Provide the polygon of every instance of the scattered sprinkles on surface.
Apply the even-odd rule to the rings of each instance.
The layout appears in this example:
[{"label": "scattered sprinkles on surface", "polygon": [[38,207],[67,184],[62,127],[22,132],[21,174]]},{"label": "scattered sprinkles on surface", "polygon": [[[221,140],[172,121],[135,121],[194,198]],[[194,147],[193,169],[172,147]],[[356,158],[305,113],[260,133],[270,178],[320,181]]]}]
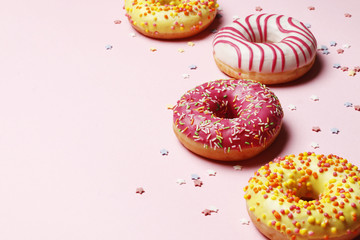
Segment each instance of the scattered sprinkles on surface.
[{"label": "scattered sprinkles on surface", "polygon": [[249,225],[250,224],[250,220],[249,220],[245,218],[242,218],[239,220],[240,224],[245,225]]},{"label": "scattered sprinkles on surface", "polygon": [[216,176],[216,173],[218,173],[214,170],[211,169],[207,170],[208,175],[211,176]]},{"label": "scattered sprinkles on surface", "polygon": [[314,126],[313,128],[312,126],[312,131],[316,132],[320,132],[321,130],[319,126]]},{"label": "scattered sprinkles on surface", "polygon": [[180,185],[186,184],[186,181],[183,179],[177,179],[176,183]]},{"label": "scattered sprinkles on surface", "polygon": [[235,165],[233,166],[234,170],[239,171],[241,171],[243,167],[244,166],[239,165]]},{"label": "scattered sprinkles on surface", "polygon": [[161,149],[160,151],[161,155],[166,156],[169,154],[169,151],[165,149]]},{"label": "scattered sprinkles on surface", "polygon": [[142,195],[145,191],[142,187],[138,187],[136,190],[136,193]]},{"label": "scattered sprinkles on surface", "polygon": [[312,142],[310,145],[311,147],[315,149],[319,148],[319,144],[315,142]]},{"label": "scattered sprinkles on surface", "polygon": [[330,129],[330,130],[332,134],[337,134],[341,131],[337,128],[335,127],[333,128]]},{"label": "scattered sprinkles on surface", "polygon": [[203,183],[201,180],[197,179],[195,180],[194,181],[194,186],[196,187],[200,187],[204,184]]}]

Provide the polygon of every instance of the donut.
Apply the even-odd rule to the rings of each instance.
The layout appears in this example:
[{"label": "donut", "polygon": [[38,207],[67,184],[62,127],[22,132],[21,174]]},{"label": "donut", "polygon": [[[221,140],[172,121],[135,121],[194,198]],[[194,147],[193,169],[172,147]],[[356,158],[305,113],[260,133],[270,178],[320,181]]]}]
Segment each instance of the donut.
[{"label": "donut", "polygon": [[354,239],[360,232],[360,173],[357,166],[353,165],[343,158],[332,154],[327,155],[305,152],[298,155],[289,155],[281,158],[277,158],[261,167],[249,181],[248,185],[244,189],[248,213],[252,221],[261,233],[270,239],[283,240],[281,239],[341,240]]},{"label": "donut", "polygon": [[261,14],[259,15],[252,15],[234,20],[231,24],[220,29],[213,39],[213,55],[216,63],[220,70],[231,77],[255,80],[265,84],[277,84],[291,81],[300,77],[310,70],[315,60],[317,45],[316,39],[307,27],[302,23],[293,18],[275,14]]},{"label": "donut", "polygon": [[227,161],[242,160],[250,158],[258,154],[267,148],[273,142],[280,131],[282,124],[283,112],[278,98],[264,85],[255,81],[247,80],[226,79],[207,82],[188,91],[184,94],[173,108],[173,129],[178,139],[186,148],[195,153],[206,158],[217,160]]},{"label": "donut", "polygon": [[125,0],[125,5],[126,15],[133,27],[139,32],[149,37],[160,39],[175,39],[189,37],[199,33],[210,25],[216,16],[218,5],[215,0],[206,1],[202,0]]}]

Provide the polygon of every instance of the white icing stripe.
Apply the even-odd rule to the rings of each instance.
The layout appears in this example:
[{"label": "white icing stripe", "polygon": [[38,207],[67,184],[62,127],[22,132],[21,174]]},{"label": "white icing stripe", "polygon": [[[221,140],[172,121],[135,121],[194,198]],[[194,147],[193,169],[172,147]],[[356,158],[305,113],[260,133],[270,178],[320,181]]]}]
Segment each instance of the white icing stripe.
[{"label": "white icing stripe", "polygon": [[232,24],[221,29],[216,35],[213,41],[214,55],[220,60],[226,64],[236,69],[241,69],[248,72],[261,72],[265,73],[289,71],[304,66],[312,60],[316,53],[316,42],[315,38],[308,28],[302,23],[292,18],[274,14],[262,14],[258,15],[250,15],[243,19],[237,19]]}]

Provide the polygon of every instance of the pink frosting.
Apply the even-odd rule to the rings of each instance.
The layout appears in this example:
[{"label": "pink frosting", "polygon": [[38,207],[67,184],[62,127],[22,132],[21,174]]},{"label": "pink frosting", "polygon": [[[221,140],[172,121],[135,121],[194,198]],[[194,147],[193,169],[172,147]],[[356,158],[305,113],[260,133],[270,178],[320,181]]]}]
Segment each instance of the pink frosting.
[{"label": "pink frosting", "polygon": [[219,80],[205,83],[185,93],[177,103],[173,109],[173,120],[177,129],[188,137],[197,142],[204,144],[204,148],[222,149],[228,151],[237,149],[241,151],[246,148],[262,146],[279,130],[283,116],[282,108],[278,99],[265,85],[254,81],[229,79],[227,80]]}]

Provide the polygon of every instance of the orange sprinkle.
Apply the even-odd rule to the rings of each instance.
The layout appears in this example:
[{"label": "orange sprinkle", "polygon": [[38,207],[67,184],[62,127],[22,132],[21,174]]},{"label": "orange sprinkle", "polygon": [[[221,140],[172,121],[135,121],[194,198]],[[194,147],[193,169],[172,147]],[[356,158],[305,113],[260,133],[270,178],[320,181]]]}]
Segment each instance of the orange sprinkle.
[{"label": "orange sprinkle", "polygon": [[275,217],[277,220],[281,220],[281,216],[277,211],[273,211],[275,212],[273,213]]}]

